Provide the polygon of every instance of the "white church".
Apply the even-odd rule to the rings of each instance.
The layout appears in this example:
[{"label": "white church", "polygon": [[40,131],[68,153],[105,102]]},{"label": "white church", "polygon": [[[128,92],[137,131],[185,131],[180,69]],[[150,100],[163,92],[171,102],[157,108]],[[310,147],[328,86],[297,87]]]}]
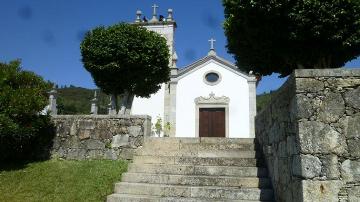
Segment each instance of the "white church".
[{"label": "white church", "polygon": [[141,16],[141,11],[137,11],[137,17],[135,22],[150,30],[157,32],[166,38],[171,56],[169,63],[171,70],[170,81],[163,84],[160,90],[149,98],[145,98],[135,97],[132,105],[131,114],[146,114],[151,116],[154,130],[157,122],[157,128],[161,122],[161,135],[166,135],[172,137],[215,137],[238,138],[250,138],[255,137],[255,131],[254,124],[256,112],[256,85],[257,81],[255,76],[241,71],[233,64],[217,55],[214,46],[214,39],[210,39],[210,49],[208,53],[204,53],[204,57],[183,68],[176,67],[177,57],[174,45],[174,36],[177,25],[173,18],[173,13],[172,9],[168,9],[168,16],[157,18],[156,10],[157,6],[153,5],[153,18],[147,20]]}]

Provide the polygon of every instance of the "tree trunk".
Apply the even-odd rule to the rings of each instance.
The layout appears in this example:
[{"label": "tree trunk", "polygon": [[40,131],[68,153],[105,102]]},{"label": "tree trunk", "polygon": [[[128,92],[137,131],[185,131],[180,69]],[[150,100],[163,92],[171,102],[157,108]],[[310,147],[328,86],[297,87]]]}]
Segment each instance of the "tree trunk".
[{"label": "tree trunk", "polygon": [[130,115],[132,106],[132,103],[134,98],[134,94],[131,94],[127,92],[125,93],[124,94],[122,98],[121,106],[118,114],[125,115]]}]

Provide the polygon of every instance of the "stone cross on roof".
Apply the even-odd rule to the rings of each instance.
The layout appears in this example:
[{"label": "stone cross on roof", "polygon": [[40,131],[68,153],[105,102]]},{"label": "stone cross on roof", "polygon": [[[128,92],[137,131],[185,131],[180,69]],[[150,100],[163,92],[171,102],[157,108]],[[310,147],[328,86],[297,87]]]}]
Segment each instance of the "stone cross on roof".
[{"label": "stone cross on roof", "polygon": [[152,7],[153,9],[153,16],[154,16],[158,15],[156,14],[156,10],[159,6],[158,7],[155,3]]},{"label": "stone cross on roof", "polygon": [[215,50],[214,47],[214,43],[216,40],[212,38],[209,40],[208,40],[210,43],[210,50]]},{"label": "stone cross on roof", "polygon": [[151,20],[149,21],[152,22],[157,22],[158,20],[156,14],[157,16],[156,11],[156,10],[159,6],[158,7],[155,3],[152,7],[153,9],[153,15]]},{"label": "stone cross on roof", "polygon": [[210,50],[208,54],[209,55],[216,55],[216,53],[214,47],[214,43],[216,40],[212,38],[209,40],[208,40],[210,43]]}]

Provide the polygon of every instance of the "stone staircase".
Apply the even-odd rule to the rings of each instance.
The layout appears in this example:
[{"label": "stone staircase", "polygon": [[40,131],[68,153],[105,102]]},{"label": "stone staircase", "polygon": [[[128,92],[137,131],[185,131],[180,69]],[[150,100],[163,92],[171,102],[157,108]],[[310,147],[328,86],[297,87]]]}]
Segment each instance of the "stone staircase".
[{"label": "stone staircase", "polygon": [[267,170],[259,152],[256,149],[256,145],[253,139],[204,138],[147,138],[143,146],[129,166],[128,172],[122,175],[122,182],[116,183],[115,188],[115,193],[108,196],[107,201],[110,202],[127,201],[156,202],[174,201],[189,202],[229,201],[233,202],[258,201],[273,201],[273,192]]}]

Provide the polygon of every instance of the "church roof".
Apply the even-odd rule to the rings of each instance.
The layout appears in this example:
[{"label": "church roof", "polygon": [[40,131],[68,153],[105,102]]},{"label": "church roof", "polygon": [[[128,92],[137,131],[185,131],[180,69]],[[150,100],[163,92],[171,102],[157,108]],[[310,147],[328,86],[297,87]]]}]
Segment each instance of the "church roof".
[{"label": "church roof", "polygon": [[201,67],[202,66],[212,60],[218,63],[225,68],[241,76],[249,81],[256,81],[256,80],[255,76],[242,71],[236,66],[232,63],[220,57],[215,54],[211,54],[209,53],[208,55],[183,68],[178,70],[178,74],[171,77],[174,78],[179,79],[189,74],[194,70]]}]

